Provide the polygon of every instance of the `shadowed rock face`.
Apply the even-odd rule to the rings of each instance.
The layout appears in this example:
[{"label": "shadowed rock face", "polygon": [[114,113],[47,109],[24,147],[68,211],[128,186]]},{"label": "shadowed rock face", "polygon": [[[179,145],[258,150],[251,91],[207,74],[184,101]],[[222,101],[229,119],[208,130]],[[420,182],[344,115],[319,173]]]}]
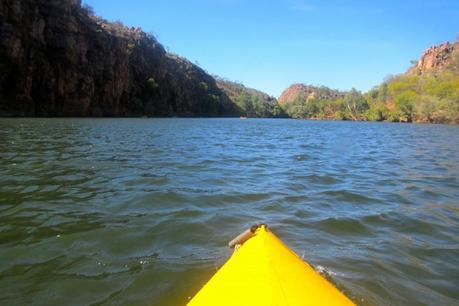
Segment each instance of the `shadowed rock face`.
[{"label": "shadowed rock face", "polygon": [[200,68],[184,59],[167,53],[154,37],[138,29],[127,28],[120,24],[107,22],[100,18],[93,16],[83,9],[79,0],[1,0],[0,8],[0,116],[157,116],[221,116],[238,115],[238,109],[222,91],[218,88],[214,79]]}]

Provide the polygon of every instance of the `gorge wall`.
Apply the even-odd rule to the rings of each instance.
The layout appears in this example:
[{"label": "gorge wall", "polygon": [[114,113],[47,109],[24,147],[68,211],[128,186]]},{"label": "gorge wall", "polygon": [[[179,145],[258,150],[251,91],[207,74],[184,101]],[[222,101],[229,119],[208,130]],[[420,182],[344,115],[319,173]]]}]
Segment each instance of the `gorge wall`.
[{"label": "gorge wall", "polygon": [[81,6],[80,0],[1,0],[0,8],[0,116],[208,116],[232,116],[240,114],[238,108],[217,85],[214,79],[202,69],[183,58],[167,53],[161,44],[152,36],[136,28],[128,28],[119,23],[110,23],[93,15],[90,10]]}]

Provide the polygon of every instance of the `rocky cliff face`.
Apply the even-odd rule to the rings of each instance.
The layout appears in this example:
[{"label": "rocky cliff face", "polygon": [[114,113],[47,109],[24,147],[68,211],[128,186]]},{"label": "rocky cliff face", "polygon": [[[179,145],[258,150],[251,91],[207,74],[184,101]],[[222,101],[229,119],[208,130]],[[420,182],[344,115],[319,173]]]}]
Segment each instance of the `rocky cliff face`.
[{"label": "rocky cliff face", "polygon": [[459,40],[454,43],[445,42],[446,43],[431,47],[425,50],[418,62],[413,67],[408,70],[407,74],[414,75],[421,75],[427,73],[433,72],[437,72],[450,67],[458,62],[459,62]]},{"label": "rocky cliff face", "polygon": [[237,106],[218,88],[214,79],[200,68],[184,59],[167,53],[154,37],[134,28],[127,28],[118,23],[109,23],[102,19],[94,16],[81,6],[80,0],[1,0],[0,8],[0,116],[161,116],[209,116],[238,115]]},{"label": "rocky cliff face", "polygon": [[312,86],[310,86],[302,84],[294,84],[290,86],[290,87],[283,91],[281,95],[278,100],[279,100],[279,104],[283,105],[287,103],[290,103],[294,101],[298,98],[301,97],[305,99],[309,98],[314,96],[314,90]]},{"label": "rocky cliff face", "polygon": [[344,97],[345,93],[325,87],[318,87],[310,85],[300,84],[293,84],[283,92],[279,98],[279,104],[284,105],[288,103],[291,103],[297,100],[301,100],[306,101],[306,100],[315,98],[327,100],[330,99],[336,99]]}]

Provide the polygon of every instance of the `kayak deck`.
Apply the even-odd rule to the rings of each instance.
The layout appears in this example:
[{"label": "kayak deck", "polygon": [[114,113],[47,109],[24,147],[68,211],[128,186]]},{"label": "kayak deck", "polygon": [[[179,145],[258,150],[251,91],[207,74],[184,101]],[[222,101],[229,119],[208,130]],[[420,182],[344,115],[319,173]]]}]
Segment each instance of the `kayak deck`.
[{"label": "kayak deck", "polygon": [[264,224],[257,228],[249,239],[236,247],[235,251],[231,257],[222,267],[188,304],[188,306],[235,305],[241,306],[274,305],[284,306],[305,305],[354,305],[348,298],[300,258],[277,238]]}]

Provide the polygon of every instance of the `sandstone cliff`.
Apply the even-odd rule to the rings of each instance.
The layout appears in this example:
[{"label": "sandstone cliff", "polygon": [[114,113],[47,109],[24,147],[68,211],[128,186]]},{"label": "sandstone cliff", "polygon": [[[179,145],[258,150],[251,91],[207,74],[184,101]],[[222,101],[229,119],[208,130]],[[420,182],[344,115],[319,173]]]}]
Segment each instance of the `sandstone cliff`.
[{"label": "sandstone cliff", "polygon": [[186,60],[166,52],[163,47],[153,36],[134,28],[127,28],[118,23],[109,23],[102,19],[94,16],[88,10],[81,7],[80,0],[1,0],[0,8],[0,116],[161,116],[219,116],[238,115],[239,111],[223,91],[218,88],[214,79],[203,70]]},{"label": "sandstone cliff", "polygon": [[421,57],[413,67],[408,70],[407,74],[412,75],[421,75],[427,73],[436,72],[440,72],[445,69],[451,68],[458,65],[459,61],[459,41],[452,43],[448,42],[435,46],[430,47],[424,51]]},{"label": "sandstone cliff", "polygon": [[285,90],[284,90],[279,98],[279,104],[282,105],[300,100],[305,101],[314,98],[325,100],[336,99],[341,98],[345,96],[345,92],[340,91],[331,89],[323,86],[319,87],[303,84],[294,84]]}]

